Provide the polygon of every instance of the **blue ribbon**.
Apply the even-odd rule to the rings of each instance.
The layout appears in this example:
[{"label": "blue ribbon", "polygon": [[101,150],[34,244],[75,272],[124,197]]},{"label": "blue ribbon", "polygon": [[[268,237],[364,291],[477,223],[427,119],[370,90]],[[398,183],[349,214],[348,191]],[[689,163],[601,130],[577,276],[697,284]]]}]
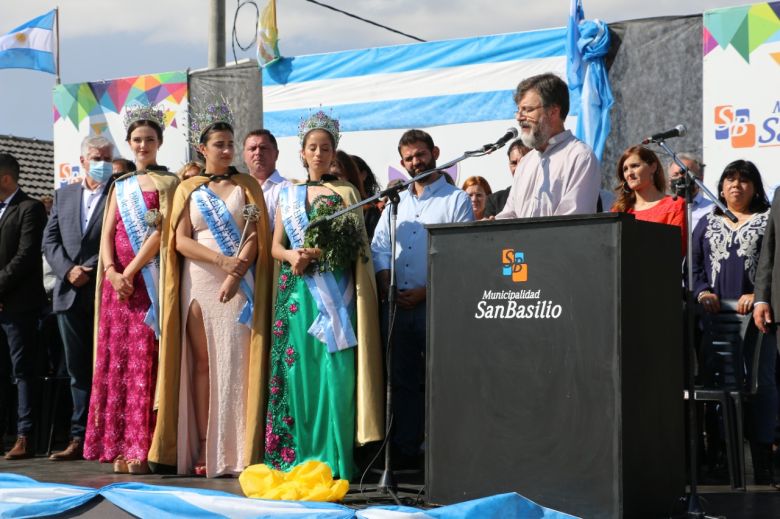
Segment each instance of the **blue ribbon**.
[{"label": "blue ribbon", "polygon": [[[332,272],[315,272],[311,274],[304,274],[303,278],[319,310],[319,314],[308,330],[309,334],[326,344],[328,351],[333,353],[357,346],[357,341],[350,318],[354,305],[354,287],[350,273],[346,271],[338,282]],[[283,188],[280,193],[279,204],[284,226],[292,248],[303,248],[305,230],[309,224],[306,208],[307,189],[305,185],[290,185]]]},{"label": "blue ribbon", "polygon": [[[139,253],[141,247],[148,234],[148,228],[145,221],[145,214],[148,210],[136,176],[132,176],[116,183],[116,191],[117,205],[128,235],[130,243],[135,255]],[[151,303],[143,322],[154,331],[156,337],[160,338],[159,315],[159,252],[151,261],[142,267],[141,271]]]},{"label": "blue ribbon", "polygon": [[[241,233],[238,226],[223,200],[204,184],[192,192],[192,197],[205,220],[223,255],[233,257],[240,246]],[[251,328],[252,324],[253,307],[254,265],[252,265],[240,282],[240,287],[247,300],[237,320],[241,324]]]}]

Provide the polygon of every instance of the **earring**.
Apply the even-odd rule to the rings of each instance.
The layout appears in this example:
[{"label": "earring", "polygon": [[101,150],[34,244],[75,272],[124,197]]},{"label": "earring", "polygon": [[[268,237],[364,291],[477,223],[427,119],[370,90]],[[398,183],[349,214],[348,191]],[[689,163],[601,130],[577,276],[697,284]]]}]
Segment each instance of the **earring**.
[{"label": "earring", "polygon": [[622,189],[624,193],[631,193],[632,191],[629,187],[627,181],[624,181],[622,185]]}]

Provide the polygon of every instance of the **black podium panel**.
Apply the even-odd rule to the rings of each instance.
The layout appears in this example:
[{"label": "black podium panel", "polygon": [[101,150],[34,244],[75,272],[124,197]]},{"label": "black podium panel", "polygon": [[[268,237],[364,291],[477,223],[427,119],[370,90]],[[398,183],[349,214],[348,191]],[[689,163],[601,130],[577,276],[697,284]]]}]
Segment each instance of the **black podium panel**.
[{"label": "black podium panel", "polygon": [[679,229],[637,221],[627,215],[597,215],[430,227],[428,316],[426,486],[429,502],[446,504],[513,490],[545,506],[584,517],[659,517],[669,513],[675,499],[685,493],[682,384],[682,316]]}]

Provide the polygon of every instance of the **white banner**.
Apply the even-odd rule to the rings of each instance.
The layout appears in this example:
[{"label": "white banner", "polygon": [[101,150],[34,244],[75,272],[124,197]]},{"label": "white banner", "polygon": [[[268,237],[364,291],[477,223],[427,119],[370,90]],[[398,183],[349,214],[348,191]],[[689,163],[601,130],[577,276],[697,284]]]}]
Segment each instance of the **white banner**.
[{"label": "white banner", "polygon": [[716,194],[717,183],[726,165],[734,160],[741,159],[752,161],[761,173],[769,198],[780,183],[780,2],[772,2],[704,12],[703,47],[703,158],[706,165],[705,184]]}]

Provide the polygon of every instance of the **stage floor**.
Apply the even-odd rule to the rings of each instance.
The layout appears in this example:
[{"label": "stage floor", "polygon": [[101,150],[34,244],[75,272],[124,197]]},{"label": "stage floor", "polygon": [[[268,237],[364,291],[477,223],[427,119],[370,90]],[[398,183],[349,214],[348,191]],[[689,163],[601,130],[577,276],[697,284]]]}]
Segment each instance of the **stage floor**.
[{"label": "stage floor", "polygon": [[[62,482],[74,485],[98,488],[116,482],[140,482],[148,484],[213,489],[243,496],[237,479],[228,477],[212,479],[156,475],[132,476],[113,473],[111,464],[101,464],[89,461],[53,462],[41,455],[28,460],[10,461],[0,459],[0,471],[23,475],[44,482]],[[733,519],[775,519],[780,517],[780,492],[764,487],[748,486],[748,492],[734,492],[727,486],[701,486],[700,492],[705,510],[708,515]],[[396,476],[397,483],[412,491],[400,494],[405,504],[424,508],[423,477],[421,473],[403,472]],[[60,517],[132,517],[100,497],[74,513]],[[369,491],[361,493],[358,485],[353,485],[343,504],[351,507],[360,508],[382,504],[390,504],[385,496]],[[372,487],[376,482],[378,474],[369,473],[366,478],[365,487]]]}]

